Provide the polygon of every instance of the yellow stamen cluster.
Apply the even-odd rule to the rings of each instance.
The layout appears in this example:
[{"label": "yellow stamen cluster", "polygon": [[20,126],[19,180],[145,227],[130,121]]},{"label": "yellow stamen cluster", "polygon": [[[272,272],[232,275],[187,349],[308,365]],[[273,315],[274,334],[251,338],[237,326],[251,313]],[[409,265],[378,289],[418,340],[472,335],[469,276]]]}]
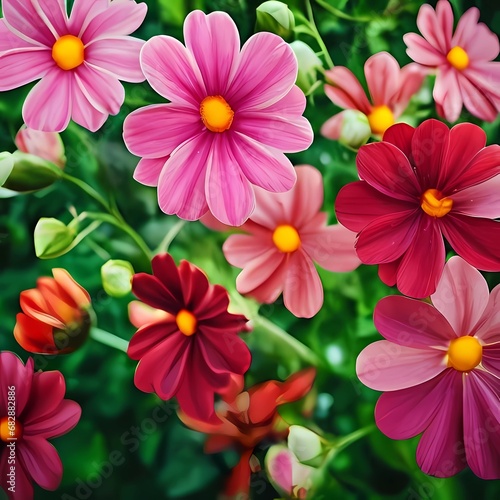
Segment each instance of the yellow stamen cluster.
[{"label": "yellow stamen cluster", "polygon": [[295,251],[300,247],[301,243],[300,237],[298,232],[293,226],[286,224],[277,227],[273,234],[273,241],[275,245],[281,252],[286,253],[291,253]]},{"label": "yellow stamen cluster", "polygon": [[208,130],[218,133],[222,133],[230,128],[234,117],[234,112],[224,98],[220,96],[209,96],[202,101],[200,107],[200,113],[202,121]]},{"label": "yellow stamen cluster", "polygon": [[476,338],[471,336],[463,336],[451,341],[447,354],[448,354],[448,366],[453,368],[461,372],[468,372],[472,370],[481,362],[482,356],[482,346]]},{"label": "yellow stamen cluster", "polygon": [[439,218],[443,217],[450,212],[453,206],[453,200],[449,198],[443,197],[441,193],[436,189],[429,189],[421,196],[421,207],[424,212],[433,217]]}]

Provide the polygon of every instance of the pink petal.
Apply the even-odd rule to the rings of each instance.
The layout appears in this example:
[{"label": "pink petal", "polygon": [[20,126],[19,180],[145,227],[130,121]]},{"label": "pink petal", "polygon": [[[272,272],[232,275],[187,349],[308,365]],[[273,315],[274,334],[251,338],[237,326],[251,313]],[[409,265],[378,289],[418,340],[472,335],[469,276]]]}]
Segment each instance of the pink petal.
[{"label": "pink petal", "polygon": [[415,209],[413,204],[390,197],[383,194],[373,188],[366,182],[362,181],[348,184],[341,189],[336,199],[335,206],[336,215],[340,223],[353,231],[359,232],[379,217],[402,212],[407,212]]},{"label": "pink petal", "polygon": [[497,100],[490,97],[489,92],[484,88],[470,81],[466,76],[462,74],[458,76],[461,93],[464,105],[471,114],[483,120],[491,122],[495,120],[499,112],[499,107],[497,104]]},{"label": "pink petal", "polygon": [[116,115],[124,101],[125,93],[123,86],[116,77],[90,64],[86,63],[77,68],[74,73],[76,84],[95,109],[102,113],[106,113],[112,115]]},{"label": "pink petal", "polygon": [[129,322],[137,328],[153,323],[168,319],[174,319],[172,315],[164,311],[151,307],[144,303],[136,300],[134,300],[128,303]]},{"label": "pink petal", "polygon": [[312,260],[325,269],[335,272],[348,272],[357,268],[361,263],[355,251],[354,244],[356,238],[356,234],[339,224],[331,226],[325,227],[315,231],[300,234],[302,247]]},{"label": "pink petal", "polygon": [[[375,419],[378,427],[384,434],[392,439],[408,439],[417,435],[425,430],[440,410],[443,396],[455,380],[455,370],[445,370],[439,375],[419,385],[396,391],[383,393],[375,406]],[[447,424],[444,429],[448,428]]]},{"label": "pink petal", "polygon": [[163,36],[155,36],[146,42],[141,52],[141,67],[149,83],[155,91],[167,99],[183,106],[190,106],[199,111],[200,104],[207,94],[201,73],[192,55],[179,41],[171,37]]},{"label": "pink petal", "polygon": [[411,59],[417,63],[425,66],[434,67],[440,66],[446,62],[446,55],[431,45],[426,39],[415,33],[408,33],[403,36],[404,43],[406,44],[407,48],[406,52]]},{"label": "pink petal", "polygon": [[[165,286],[170,297],[178,302],[179,306],[184,306],[184,300],[183,291],[180,274],[180,268],[186,264],[193,270],[195,266],[182,260],[179,267],[177,267],[173,258],[169,253],[162,253],[155,256],[152,261],[152,270],[155,279]],[[173,311],[177,313],[178,309]]]},{"label": "pink petal", "polygon": [[285,278],[283,293],[284,305],[293,314],[298,317],[310,318],[317,314],[323,305],[323,286],[313,262],[307,254],[299,249],[299,250],[290,255]]},{"label": "pink petal", "polygon": [[416,233],[411,244],[403,257],[398,269],[397,280],[397,287],[400,292],[408,296],[418,298],[424,298],[435,292],[437,283],[441,276],[445,263],[445,248],[443,239],[439,225],[435,223],[435,219],[424,214],[420,219]]},{"label": "pink petal", "polygon": [[226,91],[229,78],[236,65],[240,46],[240,40],[238,31],[234,22],[226,12],[216,12],[206,15],[200,11],[192,11],[186,18],[184,24],[184,37],[187,48],[193,55],[199,68],[209,96],[224,95]]},{"label": "pink petal", "polygon": [[[16,467],[16,479],[15,494],[18,498],[25,499],[30,499],[34,498],[33,484],[31,479],[23,466],[19,461],[19,467]],[[7,491],[10,485],[7,483],[8,479],[7,475],[10,470],[10,465],[8,465],[9,450],[5,447],[0,454],[0,472],[2,475],[0,481],[0,486],[5,491]],[[5,494],[3,498],[8,498]]]},{"label": "pink petal", "polygon": [[434,119],[425,120],[415,131],[412,141],[412,153],[414,165],[416,166],[416,173],[420,182],[422,191],[429,189],[443,189],[438,183],[439,176],[442,166],[445,161],[448,148],[450,131],[444,123]]},{"label": "pink petal", "polygon": [[96,40],[90,43],[85,48],[85,57],[87,62],[93,65],[106,70],[110,72],[120,80],[130,82],[138,83],[144,81],[145,77],[140,66],[139,59],[140,52],[144,44],[143,40],[127,36]]},{"label": "pink petal", "polygon": [[489,297],[488,285],[482,275],[474,268],[459,257],[454,256],[447,262],[435,292],[431,297],[432,302],[448,321],[458,336],[472,334],[476,325],[479,321],[488,303]]},{"label": "pink petal", "polygon": [[463,48],[467,45],[467,42],[476,36],[477,25],[480,16],[480,12],[478,8],[472,7],[467,10],[460,18],[457,24],[452,40],[452,45],[455,46],[457,45]]},{"label": "pink petal", "polygon": [[281,152],[271,147],[267,147],[257,140],[250,137],[239,132],[235,132],[220,139],[218,142],[226,147],[226,152],[220,157],[219,162],[233,161],[233,175],[237,177],[240,175],[245,178],[252,184],[274,193],[280,193],[288,191],[293,187],[296,181],[296,173],[289,159]]},{"label": "pink petal", "polygon": [[456,214],[449,214],[441,223],[443,234],[457,254],[464,258],[471,265],[481,270],[496,272],[500,271],[500,223],[492,220],[480,218],[472,218]]},{"label": "pink petal", "polygon": [[101,128],[108,118],[109,114],[98,111],[84,94],[79,86],[75,84],[72,88],[72,112],[71,117],[75,122],[93,132],[94,132]]},{"label": "pink petal", "polygon": [[267,239],[252,235],[240,235],[242,234],[231,235],[225,242],[223,246],[223,251],[226,258],[231,265],[239,268],[243,268],[253,260],[259,257],[266,252],[274,247],[272,241],[272,233],[270,232]]},{"label": "pink petal", "polygon": [[262,32],[254,35],[245,43],[241,51],[237,69],[228,83],[227,92],[225,98],[237,112],[263,109],[270,106],[286,96],[294,85],[298,70],[296,58],[290,46],[278,36],[271,33]]},{"label": "pink petal", "polygon": [[499,411],[500,389],[500,380],[494,376],[479,370],[473,370],[464,379],[464,391],[463,412],[465,447],[468,465],[477,476],[483,479],[500,479],[500,415]]},{"label": "pink petal", "polygon": [[447,351],[450,341],[458,337],[455,331],[446,318],[439,310],[428,303],[400,296],[391,296],[381,299],[375,307],[374,316],[374,322],[377,329],[387,340],[402,346],[414,348]]},{"label": "pink petal", "polygon": [[[500,341],[500,286],[497,285],[491,292],[487,306],[484,311],[480,322],[476,326],[474,334],[477,338],[481,339],[483,346],[490,345]],[[483,364],[485,361],[486,351],[483,351]],[[493,351],[490,355],[494,355]]]},{"label": "pink petal", "polygon": [[404,155],[413,163],[412,148],[412,142],[415,131],[415,128],[405,123],[398,123],[388,128],[383,136],[383,141],[394,145],[403,152]]},{"label": "pink petal", "polygon": [[[421,216],[416,210],[401,211],[403,212],[392,213],[378,217],[360,231],[356,245],[356,249],[359,257],[364,264],[374,264],[387,263],[395,260],[401,256],[410,246],[414,241]],[[342,217],[338,219],[343,223]]]},{"label": "pink petal", "polygon": [[147,4],[143,2],[137,3],[134,1],[115,1],[108,4],[106,10],[100,12],[96,12],[95,17],[92,18],[80,36],[85,44],[98,38],[107,38],[116,36],[129,35],[140,27],[147,13]]},{"label": "pink petal", "polygon": [[0,56],[0,69],[2,76],[0,80],[0,91],[5,91],[17,88],[45,76],[54,66],[50,51],[43,47],[30,46],[25,48],[13,49]]},{"label": "pink petal", "polygon": [[[494,375],[498,378],[500,378],[500,341],[498,333],[498,329],[494,334],[495,339],[497,343],[483,346],[482,366],[490,373]],[[477,337],[481,337],[480,336],[478,331]],[[488,339],[485,334],[486,340]],[[498,323],[498,318],[496,322]]]},{"label": "pink petal", "polygon": [[500,218],[500,198],[498,194],[500,191],[500,175],[482,183],[463,190],[451,196],[453,203],[453,211],[463,215],[475,217],[481,217],[489,219]]},{"label": "pink petal", "polygon": [[205,193],[205,181],[207,174],[207,164],[212,146],[211,138],[202,133],[183,143],[172,155],[166,163],[160,175],[158,183],[158,198],[160,209],[170,215],[175,214],[187,220],[198,220],[208,209]]},{"label": "pink petal", "polygon": [[131,359],[138,360],[145,356],[148,352],[152,351],[155,347],[179,330],[176,323],[171,316],[168,320],[158,321],[151,323],[147,323],[140,328],[132,337],[128,345],[127,354]]},{"label": "pink petal", "polygon": [[324,88],[326,94],[334,104],[342,108],[351,109],[356,109],[367,115],[371,112],[372,107],[367,98],[364,90],[358,80],[349,69],[341,66],[337,66],[325,72],[328,82],[331,82],[334,86],[327,84]]},{"label": "pink petal", "polygon": [[43,21],[51,31],[51,32],[60,36],[66,35],[68,31],[68,19],[66,9],[66,0],[36,0],[31,2],[34,6]]},{"label": "pink petal", "polygon": [[378,274],[381,281],[387,285],[392,287],[392,286],[396,285],[397,279],[397,271],[401,262],[402,258],[400,258],[392,262],[388,263],[380,264],[378,270]]},{"label": "pink petal", "polygon": [[324,123],[321,128],[321,134],[325,137],[334,140],[338,140],[341,135],[343,121],[345,112],[344,111],[335,115]]},{"label": "pink petal", "polygon": [[386,52],[379,52],[368,59],[364,66],[364,70],[372,101],[374,106],[389,105],[391,98],[398,90],[400,75],[400,66],[393,56]]},{"label": "pink petal", "polygon": [[214,328],[211,332],[209,327],[203,326],[202,331],[203,339],[200,334],[197,344],[207,364],[211,370],[217,373],[232,373],[242,375],[250,368],[251,359],[250,351],[246,343],[234,333],[225,332],[220,328]]},{"label": "pink petal", "polygon": [[20,460],[33,480],[35,482],[44,489],[52,491],[56,490],[61,482],[63,471],[63,466],[58,454],[54,446],[44,439],[37,437],[31,437],[22,441],[22,445],[17,448]]},{"label": "pink petal", "polygon": [[30,42],[14,33],[8,26],[4,18],[0,18],[0,54],[14,49],[39,47],[38,44]]},{"label": "pink petal", "polygon": [[[216,218],[225,224],[239,226],[245,222],[255,207],[255,196],[250,183],[253,179],[249,180],[245,175],[249,172],[244,170],[243,166],[235,152],[237,148],[233,148],[230,139],[226,134],[216,134],[213,139],[211,152],[208,161],[208,168],[206,177],[205,188],[206,197],[210,210]],[[240,136],[240,145],[245,143]]]},{"label": "pink petal", "polygon": [[399,87],[396,92],[392,95],[388,104],[394,111],[395,118],[399,116],[405,111],[412,96],[418,92],[422,86],[424,80],[428,73],[418,65],[413,63],[411,63],[401,68],[399,79]]},{"label": "pink petal", "polygon": [[445,118],[449,122],[455,122],[459,117],[462,110],[463,102],[463,96],[459,82],[457,72],[455,69],[448,66],[442,66],[437,75],[433,91],[433,95],[439,114]]},{"label": "pink petal", "polygon": [[61,403],[65,395],[66,387],[64,378],[60,372],[56,371],[49,371],[35,374],[32,385],[30,400],[25,409],[23,416],[24,423],[28,425],[33,421],[42,420],[48,415],[52,414],[58,407]]},{"label": "pink petal", "polygon": [[[132,290],[135,296],[150,306],[168,312],[172,314],[176,314],[182,306],[179,298],[171,292],[171,286],[170,282],[165,282],[168,284],[168,288],[161,283],[158,278],[144,273],[139,273],[134,276],[132,282]],[[177,293],[175,289],[173,293]]]},{"label": "pink petal", "polygon": [[285,494],[287,497],[292,495],[293,488],[297,484],[293,482],[292,473],[293,464],[298,461],[293,452],[283,445],[276,445],[271,448],[266,457],[266,468],[269,475],[269,478],[281,494]]},{"label": "pink petal", "polygon": [[109,0],[95,0],[91,2],[87,0],[75,0],[71,12],[69,20],[70,33],[80,37],[83,32],[88,25],[88,24],[94,17],[107,9],[109,4]]},{"label": "pink petal", "polygon": [[169,103],[151,105],[138,109],[126,117],[124,124],[124,140],[127,147],[134,155],[150,158],[166,157],[186,141],[200,134],[204,128],[199,113],[190,108]]},{"label": "pink petal", "polygon": [[436,7],[436,12],[430,5],[425,4],[420,7],[417,18],[417,25],[424,38],[434,47],[446,55],[451,48],[451,40],[453,24],[453,12],[451,6],[448,1],[441,0]]},{"label": "pink petal", "polygon": [[[8,351],[0,352],[0,378],[5,386],[16,386],[16,415],[22,415],[26,405],[30,399],[33,374],[33,361],[30,357],[25,366],[17,355]],[[5,393],[0,395],[0,403],[2,408],[7,408],[8,403],[7,396],[7,391],[2,391]]]},{"label": "pink petal", "polygon": [[462,412],[463,398],[462,394],[463,388],[462,373],[450,369],[445,372],[440,382],[441,400],[433,418],[423,435],[418,446],[416,456],[418,465],[424,473],[439,477],[449,477],[456,474],[466,466],[465,456],[458,450],[463,449],[463,416]]},{"label": "pink petal", "polygon": [[359,176],[369,184],[380,192],[395,199],[412,202],[416,204],[419,200],[421,194],[421,190],[413,169],[405,155],[399,149],[388,142],[379,142],[366,145],[360,148],[356,160]]},{"label": "pink petal", "polygon": [[134,172],[133,178],[140,183],[147,186],[156,187],[158,184],[161,173],[169,157],[169,156],[159,158],[144,158],[140,160]]},{"label": "pink petal", "polygon": [[[257,235],[266,234],[269,229],[272,233],[279,224],[286,222],[292,223],[291,216],[288,212],[288,207],[281,201],[289,195],[288,193],[271,193],[261,188],[254,186],[254,191],[256,199],[256,207],[251,216],[251,220],[246,222],[242,229]],[[296,182],[294,188],[297,184]]]},{"label": "pink petal", "polygon": [[11,28],[14,33],[19,34],[28,41],[33,41],[34,45],[39,45],[47,47],[52,47],[57,37],[57,33],[54,33],[40,16],[33,2],[27,2],[24,0],[4,0],[2,3],[2,9],[4,18],[7,25]]},{"label": "pink petal", "polygon": [[445,352],[432,349],[418,349],[396,344],[385,340],[381,340],[368,345],[358,356],[356,364],[356,373],[361,382],[372,389],[380,391],[394,391],[416,386],[434,378],[446,369]]},{"label": "pink petal", "polygon": [[58,68],[50,71],[30,92],[23,105],[23,118],[25,123],[29,128],[49,132],[62,132],[67,126],[71,117],[72,89],[74,84],[72,72],[62,71]]}]

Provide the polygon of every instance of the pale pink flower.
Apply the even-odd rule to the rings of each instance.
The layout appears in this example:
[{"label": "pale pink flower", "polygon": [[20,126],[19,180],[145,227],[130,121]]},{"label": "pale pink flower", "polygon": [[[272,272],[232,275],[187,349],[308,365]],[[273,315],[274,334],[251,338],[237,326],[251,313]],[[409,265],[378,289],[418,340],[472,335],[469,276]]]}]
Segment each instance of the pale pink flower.
[{"label": "pale pink flower", "polygon": [[493,62],[500,50],[498,37],[483,23],[478,23],[480,12],[476,7],[470,8],[460,19],[453,33],[454,18],[452,8],[448,0],[439,0],[435,11],[428,3],[421,6],[417,19],[417,25],[423,37],[414,33],[404,35],[408,55],[417,63],[427,68],[437,68],[437,75],[433,95],[436,102],[438,113],[450,122],[456,122],[464,105],[471,114],[483,120],[494,121],[500,110],[500,62]]},{"label": "pale pink flower", "polygon": [[133,154],[143,157],[136,169],[134,178],[143,184],[158,187],[158,204],[166,214],[176,214],[183,219],[196,220],[210,210],[221,222],[235,226],[242,225],[254,209],[255,199],[252,184],[272,192],[286,192],[292,188],[296,179],[292,164],[283,153],[297,152],[308,148],[313,138],[311,126],[302,115],[306,105],[305,95],[295,84],[297,73],[297,61],[291,48],[279,37],[270,33],[257,33],[248,40],[240,51],[240,40],[236,25],[227,14],[218,11],[206,16],[202,11],[194,11],[187,16],[184,26],[185,46],[173,37],[156,36],[146,43],[141,53],[141,66],[150,85],[171,103],[153,105],[137,110],[127,117],[124,126],[124,141]]},{"label": "pale pink flower", "polygon": [[229,237],[222,248],[230,264],[243,269],[236,281],[238,293],[250,295],[262,303],[273,303],[283,291],[284,306],[298,317],[312,317],[319,311],[323,303],[323,287],[314,263],[333,272],[350,272],[361,265],[354,248],[356,234],[338,224],[327,226],[327,213],[320,212],[323,202],[323,180],[320,172],[312,166],[296,167],[297,183],[289,193],[270,193],[255,187],[257,207],[250,219],[241,229],[250,234],[234,234]]},{"label": "pale pink flower", "polygon": [[[341,108],[357,110],[367,115],[373,135],[382,135],[388,127],[394,124],[407,107],[411,98],[421,87],[426,74],[418,65],[412,63],[402,68],[394,57],[386,52],[381,52],[369,57],[364,66],[364,71],[371,98],[371,102],[367,97],[365,92],[359,81],[347,67],[337,66],[325,72],[328,80],[331,84],[325,84],[325,92],[332,102]],[[340,112],[329,119],[322,127],[321,132],[325,137],[335,140],[340,138],[344,112]]]},{"label": "pale pink flower", "polygon": [[2,7],[4,18],[0,20],[0,90],[4,91],[16,88],[36,80],[42,79],[30,92],[23,106],[23,118],[29,128],[50,132],[64,131],[71,119],[91,131],[99,129],[110,115],[117,115],[124,100],[124,89],[119,80],[130,82],[140,82],[144,80],[139,61],[139,54],[144,41],[128,36],[141,25],[146,15],[147,5],[130,0],[75,0],[70,16],[66,15],[66,0],[3,0]]},{"label": "pale pink flower", "polygon": [[357,375],[364,384],[375,390],[384,391],[375,408],[375,419],[380,430],[392,439],[407,439],[422,434],[416,453],[417,463],[425,473],[440,477],[450,477],[468,465],[477,476],[486,479],[500,479],[500,286],[494,288],[490,295],[486,281],[478,271],[459,257],[452,257],[448,262],[435,292],[431,296],[432,304],[400,296],[385,297],[377,304],[374,314],[375,325],[385,339],[371,344],[362,351],[357,360]]},{"label": "pale pink flower", "polygon": [[15,143],[19,151],[40,157],[53,163],[59,167],[64,168],[66,161],[64,145],[60,135],[55,132],[46,132],[34,130],[23,126],[18,132],[15,138]]}]

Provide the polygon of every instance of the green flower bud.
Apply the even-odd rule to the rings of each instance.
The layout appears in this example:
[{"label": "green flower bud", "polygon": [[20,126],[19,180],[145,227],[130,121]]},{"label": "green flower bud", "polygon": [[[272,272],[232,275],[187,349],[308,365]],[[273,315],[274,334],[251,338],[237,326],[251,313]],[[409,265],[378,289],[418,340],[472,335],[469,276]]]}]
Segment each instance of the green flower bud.
[{"label": "green flower bud", "polygon": [[3,186],[9,177],[13,169],[14,165],[14,161],[11,153],[7,152],[2,152],[0,155],[0,186]]},{"label": "green flower bud", "polygon": [[285,39],[291,38],[293,34],[293,30],[295,26],[295,22],[294,15],[285,3],[273,0],[262,3],[256,10],[256,22],[255,31],[268,31],[276,34]]},{"label": "green flower bud", "polygon": [[311,92],[310,91],[318,85],[317,71],[322,68],[322,63],[320,59],[313,50],[312,48],[302,41],[297,40],[291,43],[290,46],[296,55],[298,62],[298,74],[296,83],[306,95]]},{"label": "green flower bud", "polygon": [[14,163],[13,169],[3,185],[4,188],[14,191],[24,193],[42,189],[51,185],[63,175],[62,170],[50,162],[39,157],[24,153],[20,151],[16,151],[11,155],[13,159]]},{"label": "green flower bud", "polygon": [[41,218],[36,225],[34,232],[34,243],[36,256],[41,259],[49,259],[58,257],[65,254],[73,247],[73,243],[77,235],[74,229],[67,226],[62,222],[53,218]]},{"label": "green flower bud", "polygon": [[357,150],[367,142],[372,133],[368,118],[364,113],[356,110],[346,110],[341,113],[343,117],[339,142],[352,149]]},{"label": "green flower bud", "polygon": [[312,431],[304,427],[297,425],[293,425],[289,427],[288,443],[288,447],[295,455],[300,462],[308,462],[322,454],[322,446],[320,437]]},{"label": "green flower bud", "polygon": [[104,289],[107,294],[113,297],[122,297],[130,293],[132,285],[132,278],[135,272],[130,262],[121,260],[110,260],[101,267],[101,276]]}]

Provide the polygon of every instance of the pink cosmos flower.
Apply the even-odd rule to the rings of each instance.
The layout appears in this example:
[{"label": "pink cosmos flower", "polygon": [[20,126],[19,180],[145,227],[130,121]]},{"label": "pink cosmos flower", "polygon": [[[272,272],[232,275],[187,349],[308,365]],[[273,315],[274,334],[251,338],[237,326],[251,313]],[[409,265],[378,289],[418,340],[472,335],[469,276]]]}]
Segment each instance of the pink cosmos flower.
[{"label": "pink cosmos flower", "polygon": [[364,349],[357,359],[357,374],[361,381],[370,388],[386,392],[380,397],[375,410],[376,422],[381,431],[392,439],[407,439],[423,433],[417,451],[417,463],[425,473],[440,477],[446,477],[456,474],[468,464],[474,473],[483,479],[500,479],[500,316],[499,312],[500,286],[495,287],[490,296],[486,282],[479,272],[459,257],[452,257],[447,264],[435,293],[431,297],[433,305],[404,297],[394,296],[383,298],[376,307],[374,315],[375,325],[386,340],[375,342]]},{"label": "pink cosmos flower", "polygon": [[[325,92],[332,102],[341,108],[358,110],[367,116],[373,135],[380,135],[397,120],[407,107],[410,99],[421,87],[426,74],[417,64],[410,64],[402,68],[394,57],[386,52],[380,52],[370,57],[363,66],[371,98],[370,103],[363,88],[358,80],[347,67],[337,66],[325,72],[329,83],[324,86]],[[322,127],[321,132],[325,137],[335,140],[340,138],[344,112],[340,112],[329,119]]]},{"label": "pink cosmos flower", "polygon": [[19,151],[37,156],[50,161],[62,169],[63,169],[66,163],[65,151],[64,144],[59,134],[54,132],[46,132],[34,130],[23,126],[18,132],[15,138],[15,143]]},{"label": "pink cosmos flower", "polygon": [[323,303],[323,288],[314,263],[330,271],[341,272],[351,271],[361,265],[354,249],[355,234],[340,225],[327,226],[327,213],[320,212],[323,202],[323,180],[319,171],[311,166],[296,167],[297,183],[289,193],[270,193],[255,187],[257,207],[250,219],[241,229],[248,233],[231,235],[224,244],[223,251],[230,264],[243,269],[236,281],[238,293],[247,294],[264,303],[273,303],[283,291],[285,307],[298,317],[312,317],[319,311]]},{"label": "pink cosmos flower", "polygon": [[457,121],[464,104],[470,113],[484,120],[493,121],[500,110],[500,63],[492,61],[498,56],[500,49],[498,37],[483,23],[478,23],[480,12],[476,7],[470,8],[460,19],[453,34],[454,17],[451,5],[447,0],[438,0],[435,11],[428,3],[421,6],[417,19],[417,26],[424,37],[410,32],[404,36],[408,54],[414,61],[427,68],[437,68],[437,75],[433,93],[439,114],[451,122]]},{"label": "pink cosmos flower", "polygon": [[[145,392],[154,392],[164,400],[176,397],[182,411],[192,418],[212,424],[220,422],[214,411],[214,393],[224,394],[235,384],[234,375],[237,380],[250,368],[251,356],[248,347],[238,336],[238,332],[247,331],[247,320],[243,315],[232,314],[227,311],[229,300],[227,291],[219,285],[210,285],[206,276],[200,269],[186,261],[182,261],[178,268],[169,254],[155,256],[152,262],[153,276],[142,273],[134,275],[132,286],[133,293],[153,309],[140,309],[135,304],[131,309],[131,320],[140,327],[129,343],[128,355],[139,362],[134,379],[136,387]],[[164,314],[154,310],[159,308]]]},{"label": "pink cosmos flower", "polygon": [[272,192],[286,192],[292,188],[296,179],[292,164],[282,152],[297,152],[308,148],[313,138],[311,126],[302,115],[306,102],[303,92],[294,85],[298,71],[296,59],[291,48],[279,37],[270,33],[258,33],[251,37],[240,50],[240,40],[236,25],[226,13],[218,12],[207,15],[200,11],[194,11],[187,16],[184,26],[185,47],[175,38],[163,36],[154,37],[146,43],[141,54],[141,66],[150,85],[171,103],[148,106],[129,114],[124,125],[124,140],[131,153],[142,157],[133,177],[144,185],[158,186],[159,207],[167,214],[176,214],[183,219],[197,220],[209,210],[222,222],[235,226],[243,224],[253,210],[255,202],[252,184]]},{"label": "pink cosmos flower", "polygon": [[145,3],[137,4],[132,0],[75,0],[71,14],[68,19],[65,0],[2,0],[3,18],[0,22],[0,91],[7,91],[42,78],[29,94],[23,106],[23,118],[29,128],[51,132],[59,132],[66,128],[70,119],[93,132],[99,129],[110,114],[116,116],[124,100],[124,90],[119,81],[140,82],[144,80],[139,61],[139,53],[144,42],[128,35],[137,29],[145,18],[147,7]]},{"label": "pink cosmos flower", "polygon": [[[33,496],[33,481],[42,488],[51,491],[57,489],[62,478],[63,466],[56,450],[48,440],[65,434],[75,427],[81,417],[81,407],[75,402],[64,398],[65,392],[65,380],[59,371],[34,372],[34,363],[31,357],[25,365],[13,352],[0,352],[0,487],[13,499],[31,500]],[[9,474],[13,465],[16,468],[12,486]],[[13,485],[16,492],[8,491]]]},{"label": "pink cosmos flower", "polygon": [[445,250],[443,235],[455,251],[474,267],[487,271],[500,271],[500,224],[492,219],[500,217],[500,145],[485,146],[487,134],[474,124],[462,123],[449,130],[445,124],[431,118],[415,129],[405,124],[397,124],[386,131],[382,142],[362,146],[357,157],[358,174],[362,180],[343,187],[336,200],[336,212],[339,221],[348,228],[359,233],[356,243],[356,252],[364,264],[380,264],[379,275],[383,282],[390,286],[397,284],[398,289],[406,295],[422,299],[434,292],[445,263]]}]

